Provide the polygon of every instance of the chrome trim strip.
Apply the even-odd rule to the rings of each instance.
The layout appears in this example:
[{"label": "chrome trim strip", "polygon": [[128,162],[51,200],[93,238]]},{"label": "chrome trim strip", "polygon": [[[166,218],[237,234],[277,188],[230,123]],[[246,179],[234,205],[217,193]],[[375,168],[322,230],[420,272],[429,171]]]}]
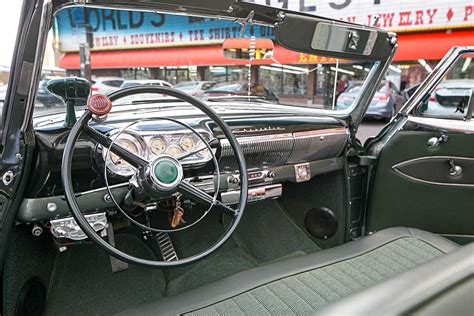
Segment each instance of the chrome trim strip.
[{"label": "chrome trim strip", "polygon": [[468,184],[448,183],[429,181],[417,178],[414,177],[400,171],[398,168],[409,163],[418,161],[438,159],[444,159],[465,160],[474,161],[474,158],[469,157],[449,156],[423,156],[425,157],[420,157],[401,162],[393,166],[392,165],[392,170],[396,173],[408,179],[418,182],[428,184],[438,185],[442,186],[461,187],[474,187],[474,183],[472,184]]},{"label": "chrome trim strip", "polygon": [[436,129],[438,129],[449,132],[472,133],[474,133],[474,121],[469,121],[439,118],[423,117],[411,116],[411,114],[408,118],[407,122],[409,122]]},{"label": "chrome trim strip", "polygon": [[302,137],[315,136],[331,134],[345,134],[349,135],[349,130],[343,127],[339,128],[336,128],[320,130],[316,130],[297,132],[293,133],[294,137],[297,138]]},{"label": "chrome trim strip", "polygon": [[450,234],[452,233],[447,234],[443,233],[439,233],[439,235],[449,237],[459,237],[474,238],[474,235],[460,234]]},{"label": "chrome trim strip", "polygon": [[[80,193],[82,197],[83,196],[86,195],[103,191],[106,191],[103,193],[106,193],[107,189],[106,187],[102,187],[100,188],[99,188],[83,192]],[[128,181],[123,183],[118,184],[114,185],[111,185],[110,188],[111,189],[123,187],[125,187],[129,185]]]}]

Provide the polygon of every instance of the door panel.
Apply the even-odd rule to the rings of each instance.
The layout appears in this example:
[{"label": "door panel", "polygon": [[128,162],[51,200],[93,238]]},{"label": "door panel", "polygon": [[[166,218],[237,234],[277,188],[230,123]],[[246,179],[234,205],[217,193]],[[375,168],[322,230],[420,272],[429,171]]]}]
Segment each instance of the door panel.
[{"label": "door panel", "polygon": [[[432,149],[426,144],[431,137],[438,137],[443,134],[439,131],[415,130],[404,130],[398,131],[384,147],[379,157],[369,197],[367,223],[369,231],[374,231],[393,226],[402,226],[415,227],[442,234],[453,234],[474,235],[474,133],[445,132],[449,139]],[[450,176],[451,166],[448,159],[453,160],[455,166],[460,166],[462,170],[461,174],[456,176]]]},{"label": "door panel", "polygon": [[418,182],[438,185],[457,186],[474,186],[474,158],[443,156],[426,156],[405,161],[393,166],[393,170],[399,174],[407,178]]}]

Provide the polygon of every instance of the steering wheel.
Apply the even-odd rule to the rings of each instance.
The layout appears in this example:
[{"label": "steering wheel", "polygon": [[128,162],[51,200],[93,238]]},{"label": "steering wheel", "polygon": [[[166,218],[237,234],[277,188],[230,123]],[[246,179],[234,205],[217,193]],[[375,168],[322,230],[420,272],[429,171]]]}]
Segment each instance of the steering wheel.
[{"label": "steering wheel", "polygon": [[[61,177],[67,203],[76,222],[87,236],[111,255],[127,263],[151,267],[163,267],[176,266],[191,263],[201,259],[213,253],[229,239],[239,223],[244,211],[247,201],[248,182],[246,165],[244,156],[238,142],[229,127],[217,113],[201,101],[181,91],[171,88],[159,86],[139,86],[119,90],[107,96],[101,95],[94,95],[89,97],[87,107],[84,113],[77,121],[70,131],[63,153],[61,171]],[[202,205],[208,206],[232,217],[231,223],[221,237],[211,246],[200,253],[173,261],[150,260],[136,257],[124,252],[110,244],[100,236],[86,219],[79,206],[74,192],[71,171],[74,148],[79,137],[82,133],[86,134],[91,140],[124,160],[136,169],[133,179],[133,185],[139,188],[141,193],[154,198],[171,196],[178,193],[183,195]],[[166,95],[191,104],[209,117],[222,131],[234,152],[238,165],[240,176],[240,196],[237,206],[233,208],[221,202],[218,198],[218,191],[213,197],[184,179],[182,161],[179,157],[174,157],[167,155],[161,155],[150,161],[129,151],[115,142],[118,135],[112,137],[102,134],[89,126],[89,121],[94,117],[104,118],[110,112],[113,101],[127,96],[146,93],[152,93]],[[219,172],[215,155],[208,142],[204,142],[207,149],[211,154],[217,171],[217,179],[219,179]],[[189,126],[175,119],[162,117],[158,119],[167,119],[190,129],[202,140],[202,136]],[[162,231],[132,220],[131,222],[138,225],[142,229],[153,232]],[[120,210],[120,204],[114,200]],[[200,148],[197,152],[204,149]]]}]

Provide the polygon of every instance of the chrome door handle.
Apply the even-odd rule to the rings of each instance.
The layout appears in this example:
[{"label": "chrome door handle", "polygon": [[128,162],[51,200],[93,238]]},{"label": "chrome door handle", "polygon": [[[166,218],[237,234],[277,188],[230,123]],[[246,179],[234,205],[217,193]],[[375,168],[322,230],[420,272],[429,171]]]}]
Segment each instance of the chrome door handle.
[{"label": "chrome door handle", "polygon": [[450,166],[450,170],[449,172],[451,177],[457,177],[461,175],[463,170],[461,166],[455,164],[455,161],[452,159],[448,159],[448,162]]},{"label": "chrome door handle", "polygon": [[428,148],[433,149],[433,148],[437,148],[442,142],[446,142],[448,139],[448,135],[444,134],[440,135],[442,136],[437,137],[433,137],[429,139],[428,138],[427,144]]}]

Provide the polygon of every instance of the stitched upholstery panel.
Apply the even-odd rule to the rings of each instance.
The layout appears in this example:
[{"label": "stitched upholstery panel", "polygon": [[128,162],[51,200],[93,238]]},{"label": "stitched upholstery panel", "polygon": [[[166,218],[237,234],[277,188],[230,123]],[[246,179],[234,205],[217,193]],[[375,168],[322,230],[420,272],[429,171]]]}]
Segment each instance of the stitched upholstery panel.
[{"label": "stitched upholstery panel", "polygon": [[193,312],[188,315],[297,315],[312,314],[329,303],[368,287],[425,262],[441,254],[441,251],[426,243],[415,238],[408,237],[395,240],[360,256],[319,268],[280,279],[199,310]]}]

